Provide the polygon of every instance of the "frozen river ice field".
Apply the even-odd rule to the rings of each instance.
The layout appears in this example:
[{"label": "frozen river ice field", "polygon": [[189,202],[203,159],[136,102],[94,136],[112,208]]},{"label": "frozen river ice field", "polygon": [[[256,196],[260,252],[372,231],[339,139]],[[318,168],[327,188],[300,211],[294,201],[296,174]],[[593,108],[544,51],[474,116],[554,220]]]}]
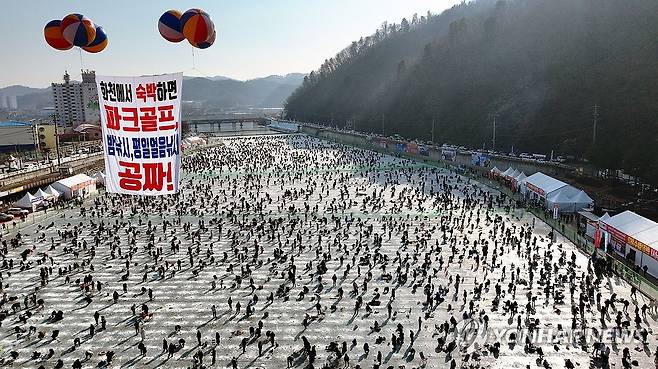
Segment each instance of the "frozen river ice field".
[{"label": "frozen river ice field", "polygon": [[[313,367],[449,368],[455,367],[512,368],[541,367],[564,368],[566,358],[579,368],[590,368],[594,340],[589,338],[585,349],[569,336],[576,331],[614,332],[616,312],[627,322],[621,337],[610,338],[610,366],[622,369],[622,352],[627,347],[638,368],[654,368],[657,316],[649,311],[638,326],[633,320],[635,307],[651,304],[641,293],[631,298],[631,286],[617,276],[605,276],[597,290],[603,301],[615,293],[616,303],[602,327],[596,301],[588,299],[583,317],[573,311],[590,260],[560,234],[551,242],[548,226],[523,209],[488,208],[484,196],[499,197],[497,192],[451,171],[299,135],[225,138],[222,145],[193,153],[182,177],[182,194],[176,198],[138,200],[105,194],[86,199],[83,206],[47,211],[4,235],[7,246],[5,261],[13,260],[13,268],[2,267],[2,288],[7,300],[0,341],[4,366],[27,368],[54,368],[59,359],[67,369],[78,359],[82,367],[141,368],[231,367],[233,357],[238,368],[286,368],[290,356],[295,367],[309,367],[302,336],[316,349]],[[524,350],[524,340],[509,345],[511,332],[520,338],[533,319],[545,340],[533,343],[533,351]],[[527,230],[537,243],[528,247],[535,263],[533,287],[528,289],[530,265],[520,230]],[[391,346],[398,324],[403,326],[404,341],[395,349]],[[170,356],[162,348],[163,339],[170,343],[186,342]],[[81,287],[86,275],[102,285],[101,290]],[[437,328],[453,316],[458,325],[446,333]],[[504,309],[506,300],[518,302],[518,311],[513,315]],[[571,299],[567,274],[574,273],[575,297]],[[493,311],[497,282],[502,287],[497,310]],[[106,329],[95,323],[94,312],[106,318]],[[543,293],[546,281],[555,287],[548,300]],[[434,301],[427,306],[424,290],[428,284]],[[530,292],[536,299],[532,311],[526,310]],[[148,318],[140,319],[141,304],[148,305]],[[62,320],[49,320],[53,311],[63,311]],[[8,241],[19,232],[23,236],[15,247]],[[337,342],[339,354],[326,349],[331,342]],[[649,334],[645,345],[638,334],[641,328]],[[31,295],[43,300],[43,308],[30,301]],[[437,339],[446,336],[444,348],[437,350]],[[363,302],[355,316],[354,307],[359,296]],[[488,258],[481,256],[483,244],[488,244]],[[490,318],[486,330],[480,311]],[[104,361],[108,351],[115,352],[111,362]],[[250,333],[262,322],[262,334]],[[52,268],[42,282],[42,268]],[[266,331],[276,334],[271,346]],[[293,264],[295,284],[288,279]],[[497,341],[502,343],[498,351],[490,349]],[[145,355],[137,348],[141,341],[145,346]],[[628,300],[627,315],[623,310],[623,300]],[[245,315],[246,306],[253,307],[253,313]],[[63,238],[65,230],[77,236]],[[578,329],[571,330],[574,315]],[[462,315],[473,311],[473,320]],[[455,277],[461,280],[457,294]],[[172,251],[172,241],[181,245]],[[340,352],[344,341],[347,353]],[[451,353],[445,347],[453,342]]]}]

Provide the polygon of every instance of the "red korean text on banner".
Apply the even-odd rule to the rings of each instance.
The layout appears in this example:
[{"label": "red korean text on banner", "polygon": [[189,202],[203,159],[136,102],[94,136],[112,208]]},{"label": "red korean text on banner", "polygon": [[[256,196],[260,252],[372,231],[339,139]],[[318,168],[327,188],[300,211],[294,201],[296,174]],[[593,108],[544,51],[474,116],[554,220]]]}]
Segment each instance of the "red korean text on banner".
[{"label": "red korean text on banner", "polygon": [[164,75],[137,77],[115,77],[97,76],[105,156],[106,176],[106,187],[108,192],[137,195],[163,195],[177,193],[179,188],[181,153],[181,99],[182,73]]}]

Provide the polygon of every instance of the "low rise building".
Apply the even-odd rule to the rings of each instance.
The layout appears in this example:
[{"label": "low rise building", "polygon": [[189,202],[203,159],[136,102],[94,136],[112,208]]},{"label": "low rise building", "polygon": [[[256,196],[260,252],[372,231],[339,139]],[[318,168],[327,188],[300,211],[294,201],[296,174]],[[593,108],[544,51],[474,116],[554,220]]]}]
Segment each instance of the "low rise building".
[{"label": "low rise building", "polygon": [[38,146],[38,141],[36,136],[35,127],[31,124],[26,122],[10,121],[0,121],[0,152],[12,152],[28,150],[35,150]]}]

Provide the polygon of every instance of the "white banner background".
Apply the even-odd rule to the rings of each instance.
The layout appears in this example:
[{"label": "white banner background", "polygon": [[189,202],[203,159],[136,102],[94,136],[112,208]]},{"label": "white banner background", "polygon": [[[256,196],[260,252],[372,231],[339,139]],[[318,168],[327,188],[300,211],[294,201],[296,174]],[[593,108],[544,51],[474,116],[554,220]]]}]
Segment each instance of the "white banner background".
[{"label": "white banner background", "polygon": [[179,189],[181,154],[181,115],[182,73],[154,76],[126,77],[97,76],[96,80],[98,91],[106,173],[105,185],[108,192],[136,195],[161,195],[177,193]]}]

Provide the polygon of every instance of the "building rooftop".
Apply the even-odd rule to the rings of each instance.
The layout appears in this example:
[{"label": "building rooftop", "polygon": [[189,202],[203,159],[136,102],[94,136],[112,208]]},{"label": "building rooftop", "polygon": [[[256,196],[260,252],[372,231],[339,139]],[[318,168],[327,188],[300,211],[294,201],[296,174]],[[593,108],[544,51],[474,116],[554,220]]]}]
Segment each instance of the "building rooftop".
[{"label": "building rooftop", "polygon": [[26,122],[12,121],[0,121],[0,127],[15,127],[26,126],[30,126],[31,124]]}]

